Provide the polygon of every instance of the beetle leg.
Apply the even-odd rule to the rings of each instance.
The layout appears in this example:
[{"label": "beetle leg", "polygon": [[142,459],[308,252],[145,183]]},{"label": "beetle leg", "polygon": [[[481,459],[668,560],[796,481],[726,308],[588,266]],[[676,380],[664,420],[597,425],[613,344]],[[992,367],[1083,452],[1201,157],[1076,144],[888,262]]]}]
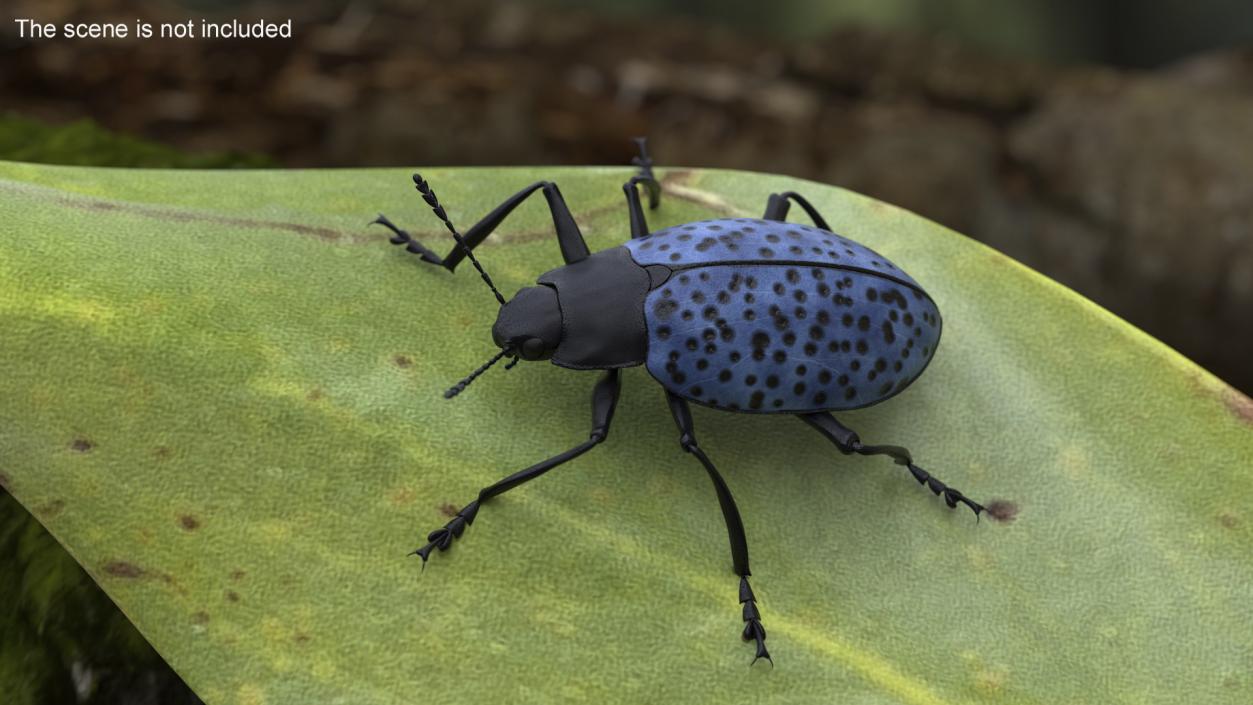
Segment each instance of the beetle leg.
[{"label": "beetle leg", "polygon": [[660,204],[661,188],[652,171],[653,162],[647,151],[646,138],[638,137],[635,141],[639,150],[639,156],[633,158],[632,163],[640,167],[640,172],[622,186],[627,198],[632,239],[643,237],[650,233],[644,215],[637,186],[642,184],[648,192],[650,210],[656,209]]},{"label": "beetle leg", "polygon": [[822,216],[818,212],[805,198],[794,192],[789,191],[781,194],[771,194],[768,199],[767,207],[763,216],[763,220],[785,221],[789,210],[788,198],[796,201],[806,212],[817,227],[823,230],[830,231],[830,227]]},{"label": "beetle leg", "polygon": [[917,481],[938,496],[942,497],[949,508],[956,508],[958,503],[966,504],[975,514],[977,519],[986,510],[984,506],[968,498],[960,491],[947,485],[923,469],[914,464],[910,452],[903,447],[890,445],[864,445],[856,433],[842,424],[827,412],[819,412],[798,415],[800,419],[808,424],[837,446],[843,454],[876,455],[888,455],[898,464],[906,467]]},{"label": "beetle leg", "polygon": [[755,598],[748,581],[750,574],[747,542],[742,520],[727,484],[710,460],[697,444],[693,422],[687,402],[673,393],[667,392],[667,397],[672,414],[680,431],[680,444],[683,450],[695,456],[705,469],[714,485],[724,517],[731,546],[734,570],[740,577],[739,600],[743,607],[743,618],[745,625],[742,635],[744,641],[756,641],[756,654],[750,666],[761,658],[765,658],[773,665],[773,661],[765,646],[766,632],[762,624]]},{"label": "beetle leg", "polygon": [[549,470],[581,455],[605,440],[620,393],[621,386],[617,369],[607,371],[594,389],[592,397],[593,424],[589,439],[566,451],[504,478],[480,491],[476,499],[464,507],[444,526],[427,535],[428,543],[410,554],[422,557],[424,567],[433,550],[446,551],[474,520],[481,504],[494,497],[540,476]]},{"label": "beetle leg", "polygon": [[[484,241],[507,216],[528,197],[537,191],[542,191],[551,213],[563,259],[568,264],[585,259],[590,253],[579,229],[556,184],[545,181],[539,181],[521,190],[506,200],[461,235],[463,244],[457,243],[445,257],[441,258],[428,248],[422,245],[381,215],[373,222],[383,225],[393,231],[394,235],[390,240],[393,244],[406,246],[408,251],[419,255],[424,261],[442,266],[451,271],[466,257],[466,249],[472,250]],[[415,182],[419,177],[415,173]]]}]

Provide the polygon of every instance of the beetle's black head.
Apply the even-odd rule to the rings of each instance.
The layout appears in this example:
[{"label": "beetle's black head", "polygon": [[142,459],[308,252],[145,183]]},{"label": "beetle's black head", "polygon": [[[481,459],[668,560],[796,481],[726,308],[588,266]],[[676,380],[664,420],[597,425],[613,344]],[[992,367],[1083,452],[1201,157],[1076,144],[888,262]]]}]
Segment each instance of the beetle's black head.
[{"label": "beetle's black head", "polygon": [[508,350],[522,359],[532,361],[550,359],[561,341],[562,329],[562,318],[555,289],[544,285],[522,288],[510,301],[502,306],[492,330],[494,342],[503,349]]}]

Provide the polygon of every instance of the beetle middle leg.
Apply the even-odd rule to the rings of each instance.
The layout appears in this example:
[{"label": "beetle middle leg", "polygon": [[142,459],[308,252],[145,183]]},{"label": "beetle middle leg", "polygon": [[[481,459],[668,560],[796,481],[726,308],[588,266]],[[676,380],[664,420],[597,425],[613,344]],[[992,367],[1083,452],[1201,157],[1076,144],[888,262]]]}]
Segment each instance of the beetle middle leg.
[{"label": "beetle middle leg", "polygon": [[714,465],[697,444],[693,422],[687,401],[668,391],[667,397],[672,414],[680,431],[680,443],[683,450],[695,456],[704,467],[714,485],[725,521],[731,546],[734,570],[740,576],[739,595],[745,626],[741,636],[745,641],[754,640],[756,644],[756,654],[751,664],[764,657],[773,665],[773,661],[765,646],[766,633],[748,579],[750,575],[747,542],[742,520],[728,486]]},{"label": "beetle middle leg", "polygon": [[914,464],[910,452],[903,447],[890,445],[864,445],[856,433],[842,424],[826,411],[799,415],[797,416],[835,444],[843,454],[876,455],[888,455],[898,464],[906,467],[917,481],[942,498],[949,508],[956,508],[959,503],[966,505],[975,513],[976,519],[987,510],[984,506],[968,498],[960,491],[947,485],[923,469]]},{"label": "beetle middle leg", "polygon": [[818,228],[829,231],[831,230],[826,221],[810,203],[802,196],[794,192],[789,191],[781,194],[770,194],[766,209],[762,216],[764,220],[785,221],[790,207],[789,199],[793,200],[802,207],[810,217],[813,222]]},{"label": "beetle middle leg", "polygon": [[604,441],[607,436],[619,396],[621,387],[618,369],[608,370],[595,387],[592,396],[592,430],[587,440],[562,453],[506,477],[480,491],[476,499],[460,510],[445,526],[430,533],[427,544],[412,552],[422,558],[424,567],[432,550],[446,551],[474,520],[481,504],[494,497],[540,476],[553,468],[577,457]]}]

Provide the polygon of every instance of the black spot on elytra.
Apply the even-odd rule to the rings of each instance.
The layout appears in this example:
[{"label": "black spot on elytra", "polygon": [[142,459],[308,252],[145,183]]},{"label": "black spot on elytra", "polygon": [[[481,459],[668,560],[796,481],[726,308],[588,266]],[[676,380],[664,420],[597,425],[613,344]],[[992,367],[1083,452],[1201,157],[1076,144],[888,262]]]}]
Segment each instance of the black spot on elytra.
[{"label": "black spot on elytra", "polygon": [[890,321],[885,320],[882,325],[883,336],[886,343],[890,345],[894,343],[896,339],[895,331]]},{"label": "black spot on elytra", "polygon": [[678,308],[678,303],[672,299],[662,298],[657,301],[654,305],[653,310],[656,317],[661,320],[665,320],[672,316]]},{"label": "black spot on elytra", "polygon": [[657,328],[656,333],[659,339],[666,340],[670,338],[671,334],[671,330],[669,326],[661,326]]},{"label": "black spot on elytra", "polygon": [[788,269],[786,272],[786,277],[789,282],[794,284],[800,281],[800,276],[796,269]]},{"label": "black spot on elytra", "polygon": [[730,382],[733,376],[730,370],[724,369],[719,373],[718,378],[719,382],[725,383]]},{"label": "black spot on elytra", "polygon": [[868,331],[870,327],[870,320],[868,316],[862,315],[864,316],[859,317],[857,324],[858,329],[862,331]]},{"label": "black spot on elytra", "polygon": [[764,398],[764,393],[760,390],[756,390],[751,396],[749,402],[749,408],[756,410],[761,408]]}]

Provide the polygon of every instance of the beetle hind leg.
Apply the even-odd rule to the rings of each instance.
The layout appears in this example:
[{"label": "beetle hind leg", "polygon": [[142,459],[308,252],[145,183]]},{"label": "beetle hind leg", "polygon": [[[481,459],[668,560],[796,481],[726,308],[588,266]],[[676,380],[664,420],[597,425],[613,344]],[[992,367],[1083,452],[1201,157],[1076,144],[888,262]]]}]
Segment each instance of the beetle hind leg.
[{"label": "beetle hind leg", "polygon": [[835,419],[831,414],[824,412],[797,415],[801,419],[837,446],[843,454],[876,455],[888,455],[899,465],[906,467],[917,482],[942,498],[949,508],[955,508],[960,504],[967,506],[974,512],[977,521],[982,513],[988,511],[984,506],[970,499],[957,489],[949,486],[915,464],[909,451],[903,447],[891,445],[867,445],[862,443],[858,435]]},{"label": "beetle hind leg", "polygon": [[740,577],[739,596],[745,625],[741,634],[743,641],[756,641],[756,653],[751,665],[764,657],[773,667],[773,661],[765,645],[766,634],[754,595],[748,581],[750,574],[747,542],[742,520],[730,491],[722,476],[697,443],[689,407],[685,400],[667,391],[667,396],[671,411],[680,431],[680,444],[684,451],[696,457],[705,469],[714,485],[724,517],[730,542],[735,573]]},{"label": "beetle hind leg", "polygon": [[639,172],[622,186],[627,199],[632,240],[648,235],[649,231],[641,203],[638,186],[643,186],[648,193],[650,210],[656,209],[660,205],[661,188],[652,171],[653,162],[647,151],[646,138],[639,137],[634,140],[640,153],[631,162],[639,168]]}]

